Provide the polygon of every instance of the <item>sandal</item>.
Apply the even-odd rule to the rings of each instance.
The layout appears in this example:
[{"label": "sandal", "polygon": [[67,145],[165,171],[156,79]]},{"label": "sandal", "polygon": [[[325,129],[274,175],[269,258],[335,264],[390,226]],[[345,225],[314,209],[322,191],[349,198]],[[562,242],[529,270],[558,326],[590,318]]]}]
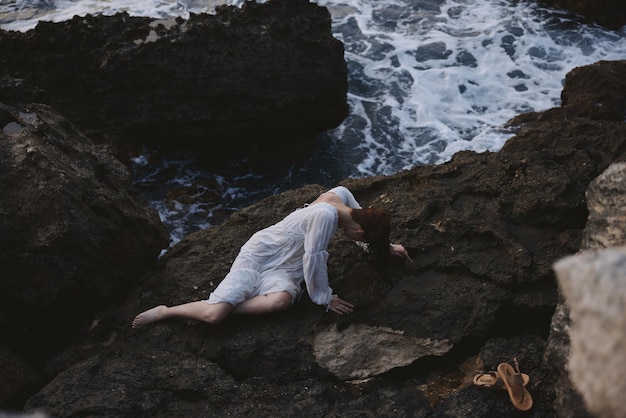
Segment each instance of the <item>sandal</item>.
[{"label": "sandal", "polygon": [[498,365],[497,370],[498,375],[502,380],[505,387],[513,404],[518,410],[527,411],[532,407],[533,403],[532,397],[524,385],[523,375],[519,370],[519,366],[516,359],[514,359],[517,371],[515,371],[511,365],[507,363],[502,363]]},{"label": "sandal", "polygon": [[[496,371],[492,371],[475,375],[473,381],[474,385],[489,388],[506,389],[502,380]],[[525,386],[529,383],[530,379],[529,375],[522,373],[523,385]]]}]

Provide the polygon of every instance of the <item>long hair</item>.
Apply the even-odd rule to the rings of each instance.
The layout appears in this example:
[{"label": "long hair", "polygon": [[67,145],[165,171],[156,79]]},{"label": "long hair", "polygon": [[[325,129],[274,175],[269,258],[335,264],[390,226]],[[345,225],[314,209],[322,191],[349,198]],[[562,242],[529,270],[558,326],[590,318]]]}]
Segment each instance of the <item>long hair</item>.
[{"label": "long hair", "polygon": [[384,276],[386,275],[390,259],[390,241],[391,213],[386,210],[371,208],[365,209],[353,209],[351,212],[352,219],[358,223],[365,232],[364,241],[369,244],[368,247],[371,262],[378,273]]}]

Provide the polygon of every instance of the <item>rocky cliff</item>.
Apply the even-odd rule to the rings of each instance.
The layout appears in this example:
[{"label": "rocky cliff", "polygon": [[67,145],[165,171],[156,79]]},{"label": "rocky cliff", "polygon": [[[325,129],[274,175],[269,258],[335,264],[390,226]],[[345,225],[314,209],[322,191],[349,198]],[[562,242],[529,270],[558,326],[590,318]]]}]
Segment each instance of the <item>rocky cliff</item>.
[{"label": "rocky cliff", "polygon": [[[578,253],[588,242],[607,242],[586,228],[608,204],[589,195],[596,179],[615,163],[626,160],[626,83],[626,62],[602,62],[572,71],[565,81],[562,106],[544,112],[521,115],[509,123],[517,132],[498,153],[461,152],[445,165],[418,167],[392,176],[345,180],[362,205],[388,208],[394,215],[392,239],[405,245],[415,263],[395,262],[386,278],[369,267],[365,255],[351,242],[338,235],[330,245],[329,273],[334,291],[355,304],[355,312],[339,318],[304,297],[288,312],[253,317],[233,316],[217,327],[172,320],[137,330],[129,328],[135,313],[157,304],[173,304],[206,298],[224,276],[242,243],[255,231],[273,223],[324,191],[316,184],[274,196],[237,212],[220,225],[188,236],[157,261],[164,237],[154,213],[130,188],[126,169],[81,133],[80,129],[107,133],[103,121],[97,128],[79,116],[77,126],[60,114],[54,107],[18,103],[19,91],[41,100],[50,86],[5,72],[1,98],[12,98],[0,111],[1,184],[11,198],[1,200],[2,298],[1,322],[3,330],[0,348],[0,400],[2,407],[44,412],[54,417],[99,415],[121,417],[244,415],[267,416],[509,416],[516,413],[505,391],[472,386],[472,376],[515,358],[531,379],[527,387],[535,400],[528,417],[583,416],[606,412],[584,398],[594,391],[577,380],[587,351],[570,367],[569,347],[577,347],[569,326],[587,308],[565,310],[554,268],[555,262]],[[36,320],[15,314],[36,306]],[[320,113],[318,128],[330,120]],[[143,34],[151,22],[139,21]],[[309,2],[292,2],[308,10]],[[79,19],[67,27],[83,27]],[[60,334],[62,341],[48,346]]]},{"label": "rocky cliff", "polygon": [[347,115],[347,68],[343,58],[343,44],[331,35],[329,10],[306,1],[246,2],[242,8],[221,6],[215,15],[201,14],[184,19],[159,20],[118,14],[114,16],[88,16],[59,23],[40,22],[35,29],[25,33],[0,31],[0,101],[9,104],[39,102],[51,105],[95,139],[102,137],[118,137],[145,144],[171,143],[174,137],[177,145],[184,141],[205,149],[219,149],[220,158],[243,147],[269,147],[313,137],[317,133],[338,126]]},{"label": "rocky cliff", "polygon": [[[42,369],[55,378],[26,402],[26,411],[42,410],[54,416],[93,414],[111,416],[200,415],[230,414],[330,416],[356,415],[443,416],[490,416],[495,412],[505,415],[515,411],[504,392],[475,387],[469,383],[476,372],[494,369],[498,363],[516,358],[531,380],[528,387],[535,401],[530,416],[554,416],[558,373],[554,364],[544,361],[552,316],[558,301],[558,288],[552,267],[557,260],[578,252],[588,216],[585,194],[589,184],[615,161],[624,160],[626,148],[625,122],[588,118],[586,112],[565,118],[571,110],[566,106],[542,114],[526,115],[517,135],[498,153],[461,152],[445,165],[419,167],[396,175],[345,181],[362,204],[386,207],[394,213],[393,240],[405,244],[416,264],[396,263],[386,279],[373,272],[359,248],[339,236],[331,243],[329,267],[333,289],[356,305],[354,314],[337,318],[304,298],[290,312],[256,317],[234,317],[219,326],[192,325],[175,319],[140,330],[129,329],[129,322],[137,312],[160,303],[172,304],[206,298],[228,269],[240,245],[254,232],[316,197],[323,189],[314,185],[275,196],[237,212],[218,227],[191,234],[168,252],[123,301],[99,312],[80,342],[51,359]],[[614,74],[616,87],[626,74],[625,62],[602,62],[584,69],[590,76],[585,80],[597,95],[594,78]],[[573,87],[569,83],[577,77],[567,77],[564,95]]]}]

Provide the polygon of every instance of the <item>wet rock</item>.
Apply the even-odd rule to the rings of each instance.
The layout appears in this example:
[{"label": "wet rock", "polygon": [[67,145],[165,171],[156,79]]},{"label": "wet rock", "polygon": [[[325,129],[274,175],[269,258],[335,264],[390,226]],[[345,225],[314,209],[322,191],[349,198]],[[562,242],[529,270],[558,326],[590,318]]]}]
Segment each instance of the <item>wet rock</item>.
[{"label": "wet rock", "polygon": [[588,20],[590,22],[594,22],[615,30],[621,29],[626,23],[626,4],[620,0],[538,0],[539,4],[565,9],[574,13],[578,16]]},{"label": "wet rock", "polygon": [[600,249],[624,245],[626,241],[626,162],[612,164],[606,171],[592,182],[586,193],[587,203],[589,210],[589,218],[583,236],[582,249]]},{"label": "wet rock", "polygon": [[422,62],[430,60],[444,60],[448,58],[448,56],[452,54],[452,51],[448,50],[444,42],[435,42],[419,46],[412,54],[418,62]]},{"label": "wet rock", "polygon": [[3,378],[0,382],[0,404],[7,408],[19,409],[30,395],[45,383],[45,378],[33,367],[23,360],[18,357],[9,347],[4,344],[0,343],[0,367],[2,370]]}]

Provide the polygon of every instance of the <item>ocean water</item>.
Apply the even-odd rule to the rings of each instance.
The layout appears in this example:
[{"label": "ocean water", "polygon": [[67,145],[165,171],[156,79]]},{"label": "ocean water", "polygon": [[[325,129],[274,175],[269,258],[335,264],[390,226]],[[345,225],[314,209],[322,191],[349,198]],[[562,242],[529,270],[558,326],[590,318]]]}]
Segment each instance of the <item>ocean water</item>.
[{"label": "ocean water", "polygon": [[[574,68],[603,60],[626,59],[626,27],[619,31],[610,31],[595,25],[584,24],[564,11],[539,7],[533,2],[501,0],[319,0],[317,4],[327,7],[331,14],[333,35],[345,44],[345,57],[349,71],[349,94],[350,114],[339,127],[320,135],[313,148],[299,160],[262,163],[245,158],[226,162],[220,167],[204,165],[200,154],[183,150],[165,153],[156,149],[143,149],[129,159],[136,186],[153,204],[170,230],[172,246],[188,233],[217,224],[235,210],[255,202],[266,196],[311,183],[333,186],[343,178],[391,174],[420,165],[444,163],[460,150],[497,151],[513,135],[501,126],[513,116],[530,111],[540,111],[559,105],[565,75]],[[156,0],[2,0],[0,7],[0,29],[28,31],[40,20],[60,21],[87,14],[112,14],[123,10],[132,15],[164,18],[174,16],[186,17],[191,13],[214,13],[215,7],[222,4],[240,6],[244,1]]]}]

